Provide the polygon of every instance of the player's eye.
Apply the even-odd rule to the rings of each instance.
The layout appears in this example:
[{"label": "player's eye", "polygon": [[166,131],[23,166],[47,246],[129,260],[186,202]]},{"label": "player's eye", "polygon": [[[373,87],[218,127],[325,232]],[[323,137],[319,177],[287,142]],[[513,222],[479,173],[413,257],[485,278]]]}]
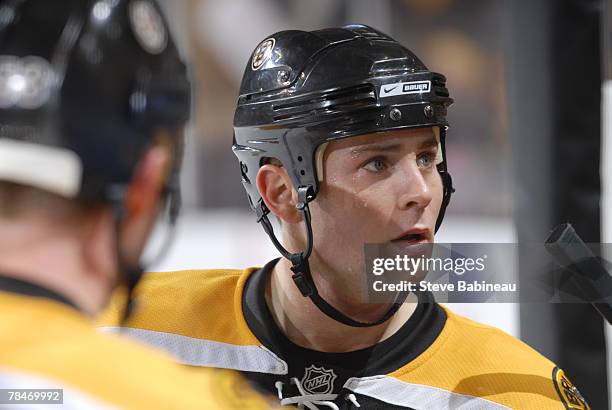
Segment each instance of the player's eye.
[{"label": "player's eye", "polygon": [[437,154],[438,153],[433,151],[429,151],[427,152],[421,153],[417,158],[417,165],[422,169],[427,169],[432,167],[435,165]]},{"label": "player's eye", "polygon": [[372,172],[376,173],[381,172],[387,169],[389,165],[388,164],[384,158],[377,157],[367,162],[363,167],[365,169],[371,172]]}]

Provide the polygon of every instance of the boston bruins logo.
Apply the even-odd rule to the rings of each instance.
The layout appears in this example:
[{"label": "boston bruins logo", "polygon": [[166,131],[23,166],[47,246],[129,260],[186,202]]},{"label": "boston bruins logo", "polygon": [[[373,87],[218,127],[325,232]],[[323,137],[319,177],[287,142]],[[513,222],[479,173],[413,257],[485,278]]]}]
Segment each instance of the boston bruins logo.
[{"label": "boston bruins logo", "polygon": [[253,55],[251,67],[253,71],[259,70],[270,58],[272,54],[272,51],[275,45],[275,38],[268,38],[258,45]]},{"label": "boston bruins logo", "polygon": [[567,409],[571,409],[590,410],[590,407],[577,389],[570,381],[561,369],[556,366],[553,372],[553,379],[557,392],[566,408]]},{"label": "boston bruins logo", "polygon": [[129,10],[129,17],[132,30],[139,44],[148,52],[152,54],[160,54],[166,48],[168,41],[168,36],[164,22],[161,16],[153,4],[145,0],[134,0],[130,3]]}]

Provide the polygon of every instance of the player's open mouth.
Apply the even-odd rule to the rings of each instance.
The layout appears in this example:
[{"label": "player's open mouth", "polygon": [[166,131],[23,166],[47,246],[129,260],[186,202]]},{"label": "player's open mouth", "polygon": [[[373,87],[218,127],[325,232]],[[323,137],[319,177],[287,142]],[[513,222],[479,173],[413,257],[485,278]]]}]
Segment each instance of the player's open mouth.
[{"label": "player's open mouth", "polygon": [[402,242],[406,243],[407,242],[413,244],[430,242],[430,237],[429,230],[425,229],[413,229],[392,240],[391,242]]}]

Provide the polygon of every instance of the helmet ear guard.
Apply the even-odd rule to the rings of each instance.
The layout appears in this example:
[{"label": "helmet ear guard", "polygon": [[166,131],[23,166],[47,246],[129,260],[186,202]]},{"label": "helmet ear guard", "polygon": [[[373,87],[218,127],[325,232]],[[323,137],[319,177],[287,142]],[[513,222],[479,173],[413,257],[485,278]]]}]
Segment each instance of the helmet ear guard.
[{"label": "helmet ear guard", "polygon": [[[384,322],[396,312],[407,297],[407,293],[399,293],[393,305],[383,317],[372,323],[359,322],[338,311],[319,295],[311,275],[308,260],[313,248],[311,219],[308,203],[316,198],[323,176],[323,158],[326,144],[332,141],[366,134],[420,127],[438,127],[442,159],[437,165],[443,184],[443,200],[436,224],[436,232],[441,224],[453,191],[451,175],[447,172],[445,146],[447,108],[451,103],[444,76],[429,71],[413,53],[385,34],[366,26],[353,25],[340,28],[308,32],[279,32],[263,41],[253,54],[253,61],[257,60],[257,70],[248,64],[244,74],[234,120],[234,139],[233,150],[240,162],[242,181],[258,220],[280,253],[292,263],[293,279],[303,295],[310,298],[321,311],[339,322],[356,327],[374,326]],[[269,212],[254,183],[261,161],[265,157],[277,158],[286,169],[298,193],[298,209],[302,211],[307,234],[307,246],[304,252],[293,254],[287,251],[277,239],[267,216]],[[260,55],[265,43],[270,55]],[[277,75],[280,70],[290,74],[283,76]]]}]

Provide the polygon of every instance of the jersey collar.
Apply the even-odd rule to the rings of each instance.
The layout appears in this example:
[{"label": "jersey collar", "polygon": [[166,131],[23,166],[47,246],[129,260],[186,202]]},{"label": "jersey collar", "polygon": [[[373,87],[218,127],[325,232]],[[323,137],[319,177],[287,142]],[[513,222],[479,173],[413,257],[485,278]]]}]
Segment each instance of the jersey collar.
[{"label": "jersey collar", "polygon": [[0,291],[27,296],[46,298],[69,306],[77,310],[80,310],[74,303],[62,295],[54,291],[39,285],[26,281],[6,276],[0,275]]},{"label": "jersey collar", "polygon": [[265,291],[268,278],[279,259],[275,259],[251,274],[247,281],[243,294],[243,311],[247,324],[256,337],[270,350],[289,363],[291,368],[291,362],[297,360],[296,366],[300,366],[304,363],[323,363],[344,368],[348,372],[365,376],[390,373],[402,367],[423,353],[436,339],[442,330],[446,321],[446,313],[434,300],[433,295],[428,292],[418,293],[418,305],[412,316],[395,334],[381,342],[367,348],[345,353],[328,353],[305,348],[295,344],[288,339],[277,326],[265,300]]}]

